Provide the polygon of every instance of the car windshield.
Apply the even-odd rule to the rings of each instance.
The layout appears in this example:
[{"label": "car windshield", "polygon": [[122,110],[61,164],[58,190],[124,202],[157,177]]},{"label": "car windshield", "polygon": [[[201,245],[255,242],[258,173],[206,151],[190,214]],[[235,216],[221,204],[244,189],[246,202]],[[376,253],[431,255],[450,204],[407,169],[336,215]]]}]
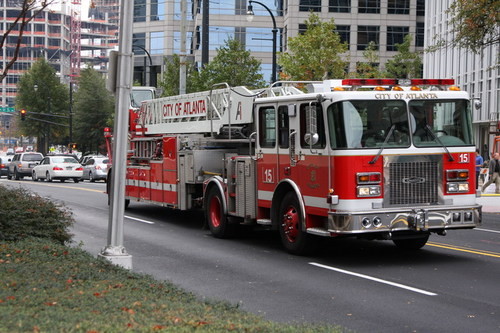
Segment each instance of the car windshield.
[{"label": "car windshield", "polygon": [[24,154],[22,158],[23,161],[39,161],[43,158],[42,155],[38,154]]},{"label": "car windshield", "polygon": [[78,162],[75,158],[71,157],[53,157],[52,160],[53,163],[78,163]]}]

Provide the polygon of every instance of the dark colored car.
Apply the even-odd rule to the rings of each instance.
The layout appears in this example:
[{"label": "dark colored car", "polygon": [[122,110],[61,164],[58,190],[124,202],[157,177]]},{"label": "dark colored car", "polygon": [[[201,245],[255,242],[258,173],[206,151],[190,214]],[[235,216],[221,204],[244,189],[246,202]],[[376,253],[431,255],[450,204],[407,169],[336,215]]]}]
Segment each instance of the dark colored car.
[{"label": "dark colored car", "polygon": [[8,174],[8,168],[9,158],[8,158],[4,156],[2,157],[0,157],[0,177],[9,175]]}]

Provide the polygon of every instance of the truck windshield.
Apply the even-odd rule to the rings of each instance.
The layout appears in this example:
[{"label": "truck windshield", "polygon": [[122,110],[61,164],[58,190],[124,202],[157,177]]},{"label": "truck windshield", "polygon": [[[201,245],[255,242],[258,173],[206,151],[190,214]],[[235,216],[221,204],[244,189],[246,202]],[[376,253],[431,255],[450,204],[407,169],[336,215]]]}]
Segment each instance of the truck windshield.
[{"label": "truck windshield", "polygon": [[146,100],[154,99],[154,92],[150,89],[141,89],[133,88],[131,92],[131,101],[132,107],[136,108],[140,107],[142,102]]},{"label": "truck windshield", "polygon": [[[333,149],[355,149],[380,148],[383,144],[385,148],[395,148],[410,147],[410,139],[416,147],[431,147],[471,145],[473,141],[470,110],[470,103],[466,100],[439,100],[409,100],[408,106],[404,100],[357,100],[343,101],[331,104],[328,108],[327,113],[330,142]],[[394,129],[390,132],[394,124]]]},{"label": "truck windshield", "polygon": [[470,103],[466,100],[412,100],[409,102],[410,118],[414,145],[418,147],[441,146],[440,141],[447,146],[454,146],[471,145],[473,141],[472,138],[472,131],[470,109]]},{"label": "truck windshield", "polygon": [[385,147],[390,148],[399,147],[407,147],[410,145],[409,120],[406,103],[402,100],[349,100],[335,103],[329,106],[327,113],[330,142],[332,148],[337,149],[368,148],[380,148],[386,139]]}]

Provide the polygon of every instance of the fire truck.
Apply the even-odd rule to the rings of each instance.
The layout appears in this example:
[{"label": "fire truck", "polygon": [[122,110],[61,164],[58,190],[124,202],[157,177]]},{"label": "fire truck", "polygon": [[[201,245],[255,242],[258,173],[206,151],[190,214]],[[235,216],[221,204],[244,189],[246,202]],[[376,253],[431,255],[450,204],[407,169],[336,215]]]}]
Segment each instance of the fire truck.
[{"label": "fire truck", "polygon": [[131,109],[125,191],[127,206],[130,201],[149,203],[180,210],[203,209],[210,232],[217,238],[230,237],[240,225],[253,226],[279,231],[284,248],[292,254],[308,254],[317,247],[319,237],[356,237],[374,240],[392,240],[397,247],[408,250],[423,248],[432,232],[444,236],[449,229],[472,229],[481,223],[481,206],[476,203],[475,156],[471,119],[471,104],[468,94],[462,91],[449,79],[347,79],[316,82],[278,82],[265,89],[257,90],[220,84],[209,91],[155,99],[144,101],[139,109]]}]

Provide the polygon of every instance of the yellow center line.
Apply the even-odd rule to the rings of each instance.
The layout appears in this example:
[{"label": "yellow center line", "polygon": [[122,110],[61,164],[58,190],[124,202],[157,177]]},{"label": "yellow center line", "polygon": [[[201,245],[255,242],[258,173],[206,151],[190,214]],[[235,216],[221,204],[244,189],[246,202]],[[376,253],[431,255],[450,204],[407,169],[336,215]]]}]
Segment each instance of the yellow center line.
[{"label": "yellow center line", "polygon": [[428,242],[427,245],[430,246],[447,249],[475,254],[479,254],[480,255],[493,257],[500,258],[500,253],[488,251],[486,251],[470,248],[451,245],[432,242]]}]

